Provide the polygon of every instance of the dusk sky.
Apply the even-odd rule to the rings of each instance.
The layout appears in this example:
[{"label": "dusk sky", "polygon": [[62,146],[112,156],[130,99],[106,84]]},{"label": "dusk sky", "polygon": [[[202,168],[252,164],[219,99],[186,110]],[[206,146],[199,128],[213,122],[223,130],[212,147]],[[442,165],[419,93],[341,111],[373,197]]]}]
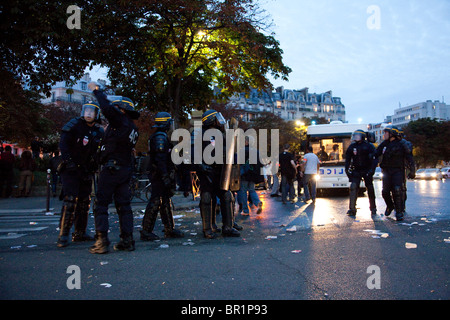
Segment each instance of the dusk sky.
[{"label": "dusk sky", "polygon": [[[405,106],[428,100],[442,100],[443,95],[446,103],[450,105],[450,0],[384,0],[261,0],[261,5],[271,15],[274,24],[273,31],[284,52],[284,63],[293,69],[288,81],[274,80],[272,84],[290,89],[301,89],[307,86],[311,92],[321,93],[332,89],[334,96],[341,97],[346,109],[346,121],[356,123],[360,117],[364,123],[382,122],[387,115],[394,115],[394,110],[400,105]],[[374,7],[379,11],[379,19],[375,16]]]},{"label": "dusk sky", "polygon": [[[301,89],[308,86],[310,92],[320,93],[331,90],[334,96],[341,97],[343,103],[346,107],[346,121],[351,122],[375,123],[381,122],[389,115],[393,115],[396,108],[409,105],[428,100],[443,100],[450,105],[450,0],[281,0],[259,0],[260,5],[273,20],[272,29],[284,52],[284,63],[293,69],[288,83],[279,79],[271,81],[275,87],[283,86],[287,89]],[[90,71],[92,79],[106,78],[106,71],[97,67]]]}]

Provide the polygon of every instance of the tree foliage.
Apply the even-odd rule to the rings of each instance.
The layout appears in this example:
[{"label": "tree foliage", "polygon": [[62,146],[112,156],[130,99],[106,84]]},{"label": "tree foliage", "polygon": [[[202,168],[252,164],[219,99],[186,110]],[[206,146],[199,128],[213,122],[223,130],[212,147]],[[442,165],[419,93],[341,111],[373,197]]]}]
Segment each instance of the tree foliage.
[{"label": "tree foliage", "polygon": [[440,122],[428,118],[424,118],[416,121],[411,121],[406,127],[404,131],[407,139],[413,144],[413,155],[418,167],[435,167],[439,161],[450,161],[450,145],[447,143],[450,138],[450,121]]},{"label": "tree foliage", "polygon": [[[291,69],[282,63],[282,51],[273,35],[265,34],[267,24],[256,0],[80,0],[76,2],[81,11],[81,29],[69,29],[67,25],[68,13],[67,8],[75,3],[69,0],[55,1],[11,0],[0,2],[0,31],[2,38],[0,45],[1,60],[0,97],[1,111],[11,119],[16,111],[20,114],[33,114],[36,121],[47,121],[41,116],[35,115],[44,113],[44,107],[37,104],[38,99],[30,100],[26,90],[20,90],[16,85],[26,85],[26,88],[48,96],[51,85],[58,81],[80,79],[87,66],[97,64],[108,67],[112,87],[118,88],[118,94],[126,95],[136,102],[138,108],[153,111],[168,110],[176,120],[185,120],[190,109],[205,109],[213,98],[226,97],[238,91],[246,91],[251,87],[263,89],[272,88],[267,75],[286,79]],[[6,137],[16,140],[29,135],[28,133],[10,132]],[[214,92],[214,85],[223,90],[217,96]],[[41,127],[35,134],[45,134]]]},{"label": "tree foliage", "polygon": [[102,10],[97,9],[95,33],[101,40],[95,55],[95,62],[108,67],[112,86],[122,88],[122,92],[137,101],[140,108],[169,111],[177,119],[186,119],[186,113],[193,109],[205,109],[214,96],[214,85],[222,88],[221,96],[225,97],[237,91],[245,91],[251,87],[260,88],[272,88],[268,78],[268,74],[286,79],[291,70],[282,63],[282,51],[277,40],[271,35],[265,35],[262,29],[264,25],[260,19],[260,11],[254,0],[219,1],[215,0],[147,0],[129,2],[105,1],[101,2]]}]

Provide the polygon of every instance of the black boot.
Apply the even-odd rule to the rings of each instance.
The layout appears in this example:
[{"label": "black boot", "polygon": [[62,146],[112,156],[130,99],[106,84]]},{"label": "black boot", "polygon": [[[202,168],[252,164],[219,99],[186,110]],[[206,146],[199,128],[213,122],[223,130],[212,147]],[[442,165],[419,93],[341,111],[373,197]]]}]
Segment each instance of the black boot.
[{"label": "black boot", "polygon": [[161,239],[155,234],[153,232],[158,212],[160,208],[160,198],[156,199],[151,199],[147,205],[142,223],[142,229],[140,232],[140,239],[143,241],[152,241]]},{"label": "black boot", "polygon": [[201,194],[200,207],[200,211],[202,220],[203,230],[204,237],[208,239],[213,239],[217,237],[216,233],[212,230],[212,208],[211,193],[207,192],[202,192]]},{"label": "black boot", "polygon": [[60,231],[57,243],[57,247],[66,247],[68,244],[70,230],[72,226],[74,219],[74,215],[76,207],[76,198],[69,196],[65,196],[64,203],[62,209],[60,223]]},{"label": "black boot", "polygon": [[403,196],[403,192],[401,188],[396,186],[394,189],[393,193],[394,203],[396,214],[396,220],[398,221],[402,221],[404,216],[404,212],[403,203],[404,205]]},{"label": "black boot", "polygon": [[95,241],[94,245],[89,248],[89,252],[95,254],[101,254],[108,253],[109,251],[109,246],[110,242],[107,235],[107,232],[98,232],[97,230],[95,237]]},{"label": "black boot", "polygon": [[352,216],[356,216],[356,212],[357,212],[356,208],[357,196],[359,187],[356,183],[352,182],[350,186],[349,193],[349,210],[347,211],[347,215]]},{"label": "black boot", "polygon": [[121,240],[116,244],[114,246],[114,250],[119,251],[134,251],[135,249],[135,242],[133,239],[133,238],[132,234],[121,234],[120,236]]},{"label": "black boot", "polygon": [[175,229],[174,226],[175,226],[173,216],[171,199],[169,198],[167,202],[167,200],[163,200],[160,213],[161,215],[161,219],[163,223],[164,227],[165,238],[182,238],[184,237],[184,233],[179,230]]},{"label": "black boot", "polygon": [[389,216],[392,212],[394,209],[394,203],[392,200],[391,193],[390,191],[382,190],[382,196],[386,204],[385,216]]},{"label": "black boot", "polygon": [[94,238],[86,233],[88,222],[88,218],[90,206],[91,199],[89,197],[82,200],[78,200],[75,213],[74,222],[74,233],[72,233],[72,242],[94,241]]},{"label": "black boot", "polygon": [[227,237],[239,237],[240,235],[239,231],[238,231],[233,227],[234,223],[233,218],[232,199],[232,195],[230,191],[227,191],[221,200],[221,205],[220,203],[221,208],[222,220],[223,225],[222,230],[222,236]]}]

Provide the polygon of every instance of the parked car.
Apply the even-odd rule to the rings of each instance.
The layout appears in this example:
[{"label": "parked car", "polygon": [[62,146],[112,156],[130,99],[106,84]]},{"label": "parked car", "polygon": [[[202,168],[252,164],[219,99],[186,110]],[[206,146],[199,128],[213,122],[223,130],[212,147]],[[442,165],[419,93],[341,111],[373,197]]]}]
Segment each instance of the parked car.
[{"label": "parked car", "polygon": [[[430,168],[428,169],[419,169],[416,174],[416,178],[417,177],[420,179],[427,179],[427,180],[431,179],[438,180],[443,178],[443,176],[439,168]],[[423,172],[419,172],[420,170],[424,170]]]},{"label": "parked car", "polygon": [[374,174],[373,178],[374,180],[377,179],[382,179],[383,176],[382,171],[380,167],[377,167]]},{"label": "parked car", "polygon": [[445,167],[441,169],[442,177],[448,179],[446,178],[450,178],[450,167]]}]

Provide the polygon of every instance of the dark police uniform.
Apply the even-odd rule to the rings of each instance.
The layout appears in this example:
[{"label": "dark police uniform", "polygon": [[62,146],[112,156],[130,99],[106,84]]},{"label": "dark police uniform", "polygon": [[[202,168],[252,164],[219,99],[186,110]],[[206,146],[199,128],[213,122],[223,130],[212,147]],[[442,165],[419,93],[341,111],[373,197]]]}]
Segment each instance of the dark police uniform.
[{"label": "dark police uniform", "polygon": [[[225,148],[226,144],[225,137],[223,135],[224,147],[223,153],[224,157],[222,164],[212,163],[214,164],[206,164],[204,158],[202,158],[203,164],[195,166],[200,184],[200,210],[202,219],[204,236],[207,238],[215,238],[217,229],[214,227],[213,218],[215,214],[215,203],[216,197],[219,199],[223,226],[221,231],[223,236],[228,237],[239,237],[240,233],[234,228],[234,196],[230,190],[223,190],[220,188],[221,184],[221,178],[225,160],[226,152]],[[217,112],[213,110],[208,110],[203,114],[202,137],[207,129],[218,128],[214,119]],[[206,147],[211,144],[211,141],[203,141],[202,146],[202,155]]]},{"label": "dark police uniform", "polygon": [[[110,102],[102,91],[98,90],[93,91],[100,105],[102,113],[110,123],[106,130],[101,149],[101,160],[102,167],[98,181],[98,187],[94,209],[95,224],[96,232],[96,243],[90,249],[90,253],[104,253],[108,252],[109,241],[107,235],[109,227],[108,216],[108,207],[114,198],[115,204],[119,218],[120,232],[120,242],[114,246],[114,250],[126,250],[130,251],[134,250],[133,229],[133,215],[130,203],[130,195],[129,184],[132,174],[132,169],[133,159],[132,152],[137,142],[139,136],[138,129],[132,120],[139,118],[139,113],[135,111],[132,103],[129,99],[121,97],[118,101]],[[120,109],[125,110],[123,114]]]},{"label": "dark police uniform", "polygon": [[383,173],[383,177],[382,181],[383,185],[382,190],[382,195],[387,207],[385,214],[387,217],[395,208],[396,214],[396,219],[399,221],[403,220],[404,210],[403,187],[405,172],[405,162],[411,171],[410,176],[415,176],[415,165],[409,148],[405,142],[396,138],[394,141],[385,140],[377,148],[375,156],[377,158],[382,156],[382,160],[380,164]]},{"label": "dark police uniform", "polygon": [[91,126],[88,125],[82,117],[70,120],[62,129],[60,143],[62,163],[59,167],[60,174],[63,186],[64,200],[61,216],[60,232],[58,242],[59,247],[67,246],[68,234],[73,223],[75,229],[72,237],[72,241],[77,241],[94,240],[86,234],[86,230],[88,221],[88,214],[90,206],[93,176],[98,166],[96,157],[99,145],[104,133],[103,129],[96,123]]},{"label": "dark police uniform", "polygon": [[375,195],[373,183],[373,176],[376,165],[376,163],[373,158],[375,153],[375,147],[370,142],[363,140],[364,141],[354,142],[349,146],[346,152],[345,171],[349,178],[350,184],[350,198],[348,215],[352,216],[356,215],[356,205],[359,188],[361,180],[363,179],[368,192],[370,210],[373,215],[376,214],[376,208]]},{"label": "dark police uniform", "polygon": [[171,151],[173,147],[166,132],[169,129],[171,117],[167,112],[161,112],[156,114],[156,123],[157,131],[150,137],[149,143],[150,170],[152,185],[152,193],[146,208],[142,224],[141,240],[146,241],[150,241],[160,239],[153,231],[158,212],[160,212],[161,218],[164,225],[165,238],[180,238],[184,236],[182,232],[174,228],[174,224],[171,199],[174,194],[175,186],[175,166],[172,161],[171,156]]}]

